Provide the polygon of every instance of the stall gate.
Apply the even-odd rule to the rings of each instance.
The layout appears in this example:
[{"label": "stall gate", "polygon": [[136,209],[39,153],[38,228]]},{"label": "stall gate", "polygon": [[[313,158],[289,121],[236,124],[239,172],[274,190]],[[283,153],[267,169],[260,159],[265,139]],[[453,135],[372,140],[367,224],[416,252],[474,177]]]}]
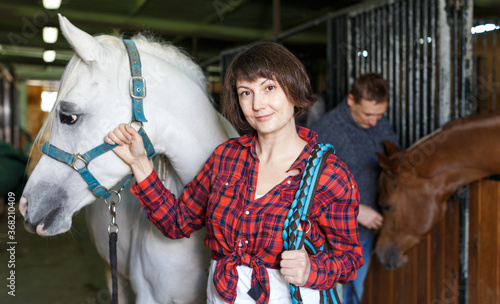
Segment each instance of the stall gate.
[{"label": "stall gate", "polygon": [[17,148],[20,148],[20,135],[19,122],[20,118],[19,109],[19,92],[13,77],[7,69],[0,64],[0,140],[9,144]]}]

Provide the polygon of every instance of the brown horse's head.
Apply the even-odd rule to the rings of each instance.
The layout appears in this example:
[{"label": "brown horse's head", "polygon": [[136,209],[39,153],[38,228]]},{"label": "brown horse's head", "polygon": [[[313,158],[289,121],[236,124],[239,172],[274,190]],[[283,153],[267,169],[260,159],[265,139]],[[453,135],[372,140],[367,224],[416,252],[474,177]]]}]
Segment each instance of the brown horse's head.
[{"label": "brown horse's head", "polygon": [[396,268],[407,262],[406,252],[418,243],[421,237],[428,233],[433,226],[441,219],[445,212],[446,204],[442,204],[442,198],[437,187],[432,180],[418,175],[415,167],[405,156],[393,142],[384,142],[386,154],[378,153],[379,163],[383,170],[379,180],[379,204],[384,217],[384,222],[377,241],[375,251],[381,263],[387,268]]}]

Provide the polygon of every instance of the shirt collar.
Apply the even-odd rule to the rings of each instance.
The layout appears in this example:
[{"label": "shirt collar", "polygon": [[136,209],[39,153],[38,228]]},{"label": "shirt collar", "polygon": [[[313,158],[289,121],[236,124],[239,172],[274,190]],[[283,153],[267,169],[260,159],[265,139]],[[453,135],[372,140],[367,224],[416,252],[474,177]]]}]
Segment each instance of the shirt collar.
[{"label": "shirt collar", "polygon": [[[317,140],[318,134],[314,131],[300,126],[296,126],[296,129],[299,136],[300,137],[307,142],[307,144],[297,159],[290,168],[290,170],[297,168],[303,173],[307,159],[313,148],[317,144]],[[257,159],[257,155],[255,149],[256,145],[257,133],[256,131],[252,131],[238,138],[236,142],[240,144],[244,147],[249,148],[252,155]]]}]

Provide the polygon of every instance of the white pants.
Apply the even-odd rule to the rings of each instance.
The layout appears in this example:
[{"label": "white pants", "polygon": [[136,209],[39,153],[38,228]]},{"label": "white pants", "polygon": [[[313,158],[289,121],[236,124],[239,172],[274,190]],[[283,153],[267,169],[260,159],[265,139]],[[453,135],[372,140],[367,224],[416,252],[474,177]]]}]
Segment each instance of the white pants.
[{"label": "white pants", "polygon": [[[270,294],[270,299],[269,304],[292,304],[290,293],[289,283],[285,281],[279,270],[273,269],[267,269],[269,278]],[[252,268],[245,266],[237,266],[237,268],[239,279],[237,285],[237,296],[235,304],[254,304],[256,303],[247,293],[251,287],[251,282]],[[211,262],[207,287],[207,304],[227,304],[219,296],[216,291],[213,282],[214,271],[218,261],[212,260]],[[304,302],[304,304],[320,304],[320,293],[319,291],[306,288],[300,288],[301,295]]]}]

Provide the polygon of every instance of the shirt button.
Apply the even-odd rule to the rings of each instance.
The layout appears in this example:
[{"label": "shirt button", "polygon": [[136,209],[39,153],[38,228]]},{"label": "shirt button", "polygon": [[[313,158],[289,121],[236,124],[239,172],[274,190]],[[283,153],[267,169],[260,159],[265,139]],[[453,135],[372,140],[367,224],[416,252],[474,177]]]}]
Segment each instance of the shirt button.
[{"label": "shirt button", "polygon": [[246,245],[247,244],[250,242],[247,240],[244,241]]},{"label": "shirt button", "polygon": [[228,186],[230,184],[227,182],[226,181],[225,186]]},{"label": "shirt button", "polygon": [[250,186],[249,191],[252,192],[253,190],[252,186],[251,188]]},{"label": "shirt button", "polygon": [[289,180],[287,180],[287,184],[291,184],[291,181]]},{"label": "shirt button", "polygon": [[247,210],[246,212],[245,210],[245,214],[248,215],[251,213]]}]

